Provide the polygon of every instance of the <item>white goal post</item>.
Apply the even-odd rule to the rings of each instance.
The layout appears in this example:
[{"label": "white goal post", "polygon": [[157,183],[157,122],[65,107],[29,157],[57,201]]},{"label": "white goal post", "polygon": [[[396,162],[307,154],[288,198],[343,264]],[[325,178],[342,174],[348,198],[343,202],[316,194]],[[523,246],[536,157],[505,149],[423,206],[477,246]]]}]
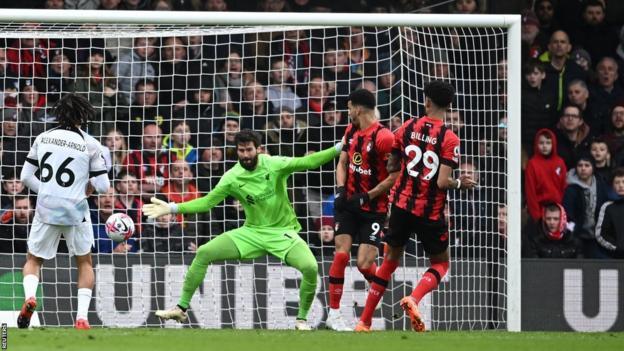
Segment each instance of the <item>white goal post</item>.
[{"label": "white goal post", "polygon": [[[456,29],[462,39],[480,36],[479,28],[483,28],[483,34],[504,41],[504,46],[498,49],[505,51],[500,61],[507,65],[507,72],[504,78],[491,76],[475,77],[468,73],[464,76],[461,72],[462,65],[495,66],[492,62],[479,62],[476,54],[468,49],[464,51],[457,50],[459,56],[477,60],[464,62],[450,54],[455,49],[449,48],[446,59],[457,73],[454,78],[464,87],[457,94],[466,97],[460,108],[462,112],[475,113],[482,111],[489,116],[507,116],[506,122],[493,121],[488,116],[488,127],[494,128],[502,122],[507,130],[504,164],[507,168],[501,176],[506,179],[502,190],[506,195],[507,221],[506,242],[502,267],[506,268],[506,273],[501,273],[500,280],[505,301],[503,323],[509,331],[521,331],[521,262],[520,258],[521,238],[521,156],[520,129],[521,64],[520,15],[452,15],[430,14],[360,14],[338,13],[258,13],[236,12],[98,11],[3,9],[0,13],[0,39],[4,40],[27,37],[38,38],[58,38],[59,34],[64,38],[132,38],[144,36],[159,37],[202,35],[210,36],[251,33],[271,33],[285,31],[292,28],[310,30],[319,29],[318,33],[342,33],[336,28],[355,27],[373,29],[362,29],[367,34],[378,34],[388,28],[399,28],[395,30],[388,29],[389,41],[396,39],[397,52],[392,52],[390,60],[396,67],[398,85],[402,94],[398,98],[401,116],[417,114],[413,106],[419,105],[420,94],[413,96],[410,91],[421,92],[423,80],[435,76],[415,71],[406,60],[417,60],[424,66],[439,60],[438,56],[429,56],[428,48],[418,50],[420,44],[423,48],[428,43],[410,42],[409,38],[425,37],[428,41],[440,46],[440,37],[448,37],[449,29]],[[151,301],[132,295],[143,292],[149,294],[151,289],[161,289],[161,286],[150,288],[151,274],[160,283],[159,276],[167,281],[167,274],[181,275],[184,271],[183,264],[190,264],[189,260],[182,258],[178,260],[168,257],[172,262],[180,265],[159,273],[151,273],[143,268],[159,266],[157,254],[145,259],[129,253],[128,259],[116,254],[103,259],[104,273],[112,271],[115,264],[124,260],[128,266],[125,274],[148,274],[140,281],[149,285],[138,288],[134,284],[128,292],[126,312],[111,317],[97,312],[98,317],[102,320],[122,317],[131,320],[133,314],[150,313],[150,307],[140,308]],[[255,283],[240,283],[239,279],[254,275],[252,266],[231,264],[222,267],[224,276],[232,273],[236,279],[234,297],[228,295],[222,299],[236,304],[236,311],[220,312],[232,321],[247,313],[252,320],[241,324],[232,323],[236,327],[254,327],[259,326],[288,327],[274,321],[260,322],[285,312],[275,312],[268,306],[264,312],[254,312],[259,303],[255,298],[246,300],[237,296],[236,291],[253,291]],[[444,316],[440,319],[458,318],[450,324],[439,323],[441,329],[473,328],[473,317],[462,318],[461,312],[439,310],[435,315],[453,314],[453,317]],[[269,266],[265,272],[268,281],[263,289],[268,298],[261,304],[270,305],[272,284],[271,275],[285,279],[296,278],[288,271],[272,271],[273,261],[265,261]],[[19,255],[9,255],[0,253],[3,273],[20,270],[24,259]],[[75,273],[49,271],[43,273],[43,281],[53,285],[56,278],[75,283]],[[480,91],[490,95],[484,98],[471,86],[480,86],[480,79],[487,80],[494,85],[499,80],[505,91]],[[107,296],[99,296],[94,290],[94,304],[104,305],[108,303],[115,305],[115,298],[107,302]],[[504,107],[483,102],[490,98],[499,100],[504,94],[507,98]],[[180,276],[164,294],[179,294]],[[43,25],[27,33],[20,29],[22,24],[35,23]],[[43,304],[44,311],[51,313],[62,304],[57,302]],[[481,301],[463,301],[462,296],[450,299],[459,304],[478,305]],[[342,34],[328,34],[323,40],[339,43]],[[219,283],[220,289],[230,294],[227,279],[233,280],[230,276]],[[478,140],[499,140],[490,136],[482,136],[478,133],[470,135]],[[311,76],[304,72],[299,85],[307,86]],[[326,271],[320,269],[320,290],[324,285],[323,280],[327,279]],[[497,165],[491,166],[480,171],[499,172]],[[391,311],[396,306],[397,300],[383,306]],[[331,262],[330,255],[320,258],[321,264]],[[124,326],[153,325],[148,322],[133,324],[129,322]],[[216,268],[209,271],[207,278],[216,277]],[[316,312],[322,320],[324,307],[318,307]],[[115,289],[108,286],[102,290],[114,295]],[[197,320],[211,317],[197,312]],[[116,273],[111,273],[112,277],[108,282],[114,286]],[[422,265],[422,256],[415,254],[414,259]],[[61,324],[60,319],[48,321],[51,325]],[[415,274],[418,270],[407,270],[401,274]],[[282,298],[293,294],[286,292],[274,298]],[[360,302],[363,286],[357,289]],[[251,71],[251,76],[257,80],[257,71]],[[252,44],[263,45],[262,38]],[[246,301],[252,304],[241,309],[237,306],[245,306]],[[309,145],[303,145],[304,151],[309,151]],[[166,295],[164,303],[172,302]],[[6,315],[0,311],[3,323]],[[381,117],[388,121],[392,115]],[[217,300],[207,300],[203,302],[208,304]],[[275,38],[269,37],[269,46]],[[70,264],[64,258],[61,264]],[[408,42],[412,49],[404,48]],[[73,295],[56,297],[65,299]],[[5,267],[7,262],[14,267]],[[325,53],[324,43],[321,54]],[[312,122],[308,119],[307,124],[311,126]],[[398,39],[390,37],[398,34]],[[490,47],[480,47],[482,51]],[[225,89],[233,87],[226,84]],[[152,303],[151,309],[157,309]],[[447,300],[440,299],[440,304]],[[293,148],[298,145],[295,140]],[[415,276],[407,278],[416,280]],[[209,83],[214,86],[215,80]],[[456,273],[451,270],[450,276]],[[63,269],[60,262],[58,268]],[[75,302],[68,305],[75,306]]]}]

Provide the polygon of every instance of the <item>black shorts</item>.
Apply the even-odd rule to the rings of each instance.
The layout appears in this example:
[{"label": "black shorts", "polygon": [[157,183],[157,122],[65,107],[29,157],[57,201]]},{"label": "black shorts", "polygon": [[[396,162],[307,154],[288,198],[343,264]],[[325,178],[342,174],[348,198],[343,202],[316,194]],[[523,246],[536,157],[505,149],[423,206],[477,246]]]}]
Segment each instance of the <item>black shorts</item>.
[{"label": "black shorts", "polygon": [[362,244],[368,244],[376,246],[380,243],[380,239],[383,235],[383,230],[386,218],[386,214],[380,213],[374,213],[363,211],[352,212],[350,211],[335,211],[335,235],[346,234],[350,235],[353,241]]},{"label": "black shorts", "polygon": [[442,221],[436,222],[422,217],[418,217],[407,211],[393,205],[391,211],[388,234],[385,235],[384,240],[392,247],[401,247],[407,244],[413,233],[416,233],[417,238],[422,242],[425,252],[430,255],[435,255],[444,252],[448,247],[448,224]]}]

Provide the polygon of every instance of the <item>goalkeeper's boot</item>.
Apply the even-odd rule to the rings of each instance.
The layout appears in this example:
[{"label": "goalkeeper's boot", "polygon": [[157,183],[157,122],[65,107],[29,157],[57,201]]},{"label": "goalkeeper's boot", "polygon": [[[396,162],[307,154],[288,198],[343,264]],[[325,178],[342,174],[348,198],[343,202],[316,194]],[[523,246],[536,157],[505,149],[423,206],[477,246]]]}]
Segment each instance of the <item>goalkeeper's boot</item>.
[{"label": "goalkeeper's boot", "polygon": [[359,321],[356,326],[354,330],[356,332],[360,332],[367,333],[371,332],[371,327],[370,325],[366,325],[363,321]]},{"label": "goalkeeper's boot", "polygon": [[341,332],[346,331],[352,331],[352,329],[348,327],[339,310],[337,309],[330,309],[328,315],[327,319],[325,323],[327,328],[332,330]]},{"label": "goalkeeper's boot", "polygon": [[29,297],[24,303],[22,307],[19,315],[17,319],[17,324],[18,328],[28,328],[30,324],[31,317],[37,306],[37,303],[35,297]]},{"label": "goalkeeper's boot", "polygon": [[178,322],[183,322],[187,320],[187,313],[180,308],[180,307],[176,305],[172,308],[167,310],[159,310],[155,313],[157,317],[159,317],[164,320],[174,320]]},{"label": "goalkeeper's boot", "polygon": [[425,325],[421,315],[418,309],[418,305],[412,296],[407,296],[400,300],[400,304],[403,309],[408,315],[411,321],[412,329],[417,332],[425,332]]},{"label": "goalkeeper's boot", "polygon": [[76,329],[83,330],[87,330],[91,329],[90,325],[87,319],[80,318],[82,319],[77,319],[75,324],[74,327]]},{"label": "goalkeeper's boot", "polygon": [[295,329],[301,331],[309,331],[313,330],[311,326],[308,324],[306,320],[297,319],[295,323]]}]

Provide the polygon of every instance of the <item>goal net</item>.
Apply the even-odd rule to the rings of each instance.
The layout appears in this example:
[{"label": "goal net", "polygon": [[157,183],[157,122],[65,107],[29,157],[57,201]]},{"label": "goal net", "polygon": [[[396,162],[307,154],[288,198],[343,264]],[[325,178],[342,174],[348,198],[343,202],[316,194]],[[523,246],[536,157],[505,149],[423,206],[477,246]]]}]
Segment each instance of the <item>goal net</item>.
[{"label": "goal net", "polygon": [[[238,129],[249,128],[262,132],[266,154],[299,157],[331,146],[342,138],[348,122],[347,95],[356,88],[368,89],[376,95],[380,120],[393,131],[407,119],[424,115],[423,85],[433,78],[453,83],[458,93],[446,121],[461,139],[461,172],[472,172],[479,182],[477,189],[461,193],[449,190],[448,213],[451,269],[441,284],[421,305],[429,328],[435,330],[507,328],[508,285],[507,274],[507,89],[508,29],[503,27],[381,26],[242,26],[101,24],[80,23],[78,14],[72,23],[3,23],[0,27],[0,70],[3,85],[2,164],[2,224],[0,242],[0,319],[12,325],[23,300],[21,268],[25,260],[26,240],[35,205],[20,195],[19,171],[34,137],[55,124],[49,107],[65,92],[84,94],[97,109],[97,117],[85,129],[107,147],[106,157],[114,187],[109,193],[90,197],[95,238],[94,259],[96,282],[89,318],[92,325],[123,327],[157,326],[176,327],[174,323],[160,323],[153,312],[176,304],[185,273],[197,247],[224,232],[241,226],[245,219],[239,202],[230,198],[205,215],[173,216],[154,222],[143,217],[139,207],[154,195],[177,203],[207,194],[236,160],[233,138]],[[227,262],[210,266],[204,283],[193,297],[188,325],[210,328],[293,328],[297,308],[299,273],[271,258],[260,258],[250,262]],[[323,327],[328,307],[328,271],[333,258],[333,197],[335,181],[335,162],[312,171],[296,173],[288,180],[290,196],[303,228],[300,234],[308,242],[319,262],[319,285],[309,318],[312,326]],[[77,270],[62,241],[58,258],[45,262],[38,294],[42,302],[33,323],[48,326],[71,326],[75,319]],[[421,244],[413,238],[372,322],[375,330],[410,328],[397,302],[409,293],[428,266]],[[368,289],[353,257],[345,276],[342,313],[353,326],[363,309]],[[137,224],[136,236],[126,244],[117,245],[106,238],[103,223],[112,212],[126,212]]]}]

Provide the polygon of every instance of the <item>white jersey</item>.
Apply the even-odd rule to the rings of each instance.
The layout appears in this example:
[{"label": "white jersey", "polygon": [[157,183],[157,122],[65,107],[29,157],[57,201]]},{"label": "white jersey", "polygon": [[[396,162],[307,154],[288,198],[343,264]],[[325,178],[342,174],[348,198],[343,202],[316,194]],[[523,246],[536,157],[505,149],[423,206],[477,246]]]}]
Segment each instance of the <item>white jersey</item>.
[{"label": "white jersey", "polygon": [[85,192],[89,178],[107,173],[101,145],[96,139],[77,128],[67,129],[60,127],[41,133],[36,139],[27,157],[27,161],[39,168],[40,176],[40,183],[37,199],[36,211],[42,223],[58,225],[77,225],[83,222],[90,214]]}]

